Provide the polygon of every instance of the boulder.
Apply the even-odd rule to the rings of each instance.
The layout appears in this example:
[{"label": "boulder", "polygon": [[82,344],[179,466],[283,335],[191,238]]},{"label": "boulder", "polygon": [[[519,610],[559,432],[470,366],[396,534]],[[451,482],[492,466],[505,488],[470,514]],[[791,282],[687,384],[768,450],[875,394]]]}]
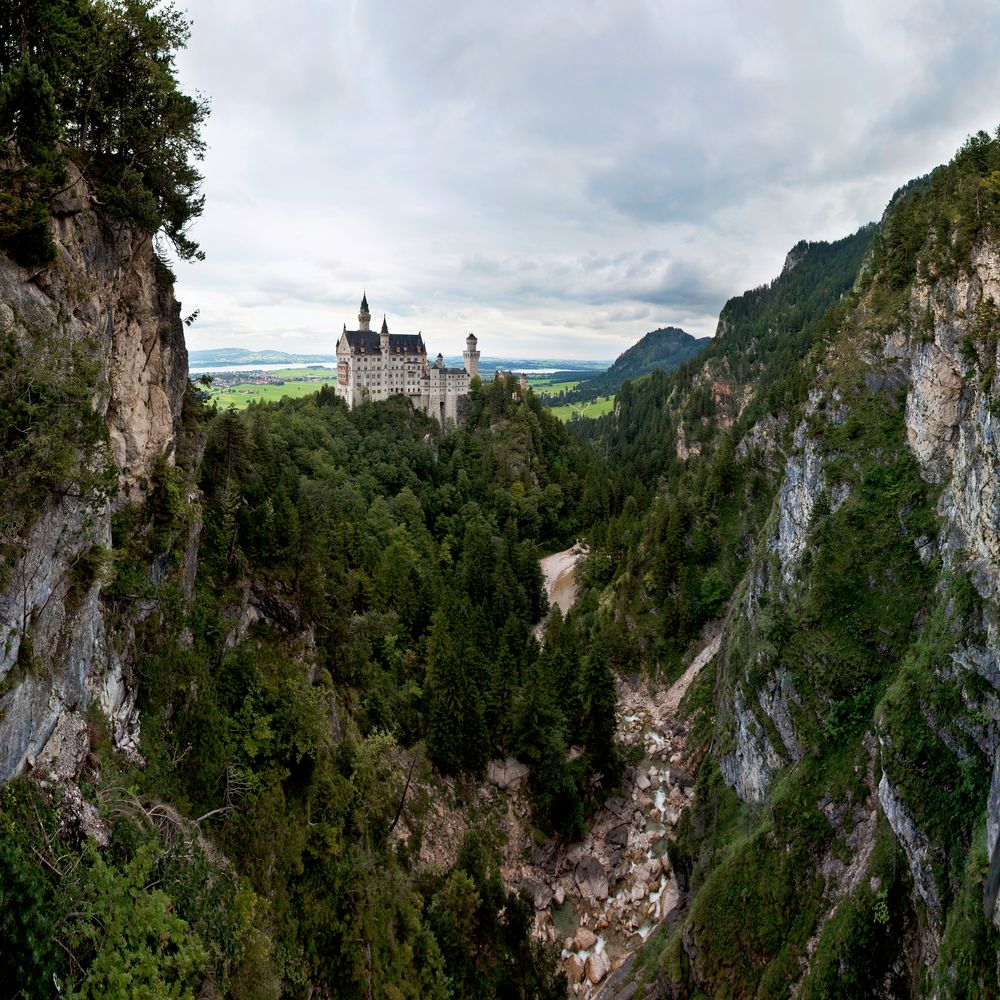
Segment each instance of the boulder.
[{"label": "boulder", "polygon": [[553,899],[553,892],[545,883],[528,883],[523,886],[531,895],[533,899],[534,905],[537,910],[546,910]]},{"label": "boulder", "polygon": [[607,956],[602,953],[592,953],[587,959],[585,969],[587,979],[594,985],[598,985],[605,977],[610,970],[610,962]]},{"label": "boulder", "polygon": [[648,885],[643,881],[637,881],[633,886],[631,892],[632,901],[637,903],[643,899],[648,895]]},{"label": "boulder", "polygon": [[624,847],[627,846],[629,838],[629,828],[628,824],[622,823],[608,831],[605,839],[607,844],[612,844]]},{"label": "boulder", "polygon": [[529,771],[528,766],[513,758],[508,758],[503,761],[493,761],[489,764],[487,776],[489,782],[502,789],[507,789],[518,786],[528,775]]},{"label": "boulder", "polygon": [[588,899],[602,900],[608,898],[608,875],[595,857],[587,857],[580,861],[574,873],[574,879],[581,896]]},{"label": "boulder", "polygon": [[595,945],[597,940],[596,936],[590,929],[581,926],[577,930],[574,940],[575,950],[591,950]]},{"label": "boulder", "polygon": [[566,962],[564,968],[569,985],[572,986],[581,983],[584,977],[584,964],[579,957],[575,955],[571,955]]}]

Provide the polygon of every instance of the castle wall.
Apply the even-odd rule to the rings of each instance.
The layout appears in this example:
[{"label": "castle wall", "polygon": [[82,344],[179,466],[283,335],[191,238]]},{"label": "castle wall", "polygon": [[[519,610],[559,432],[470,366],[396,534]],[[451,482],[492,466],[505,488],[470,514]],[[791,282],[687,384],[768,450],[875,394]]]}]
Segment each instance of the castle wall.
[{"label": "castle wall", "polygon": [[[436,364],[428,368],[425,348],[419,334],[396,338],[396,351],[384,324],[377,346],[371,341],[345,329],[337,345],[338,363],[336,393],[351,409],[366,397],[374,401],[385,400],[395,395],[404,394],[416,409],[446,425],[448,420],[457,425],[460,415],[460,400],[468,396],[470,378],[477,374],[480,354],[475,348],[475,338],[469,338],[463,357],[465,368],[444,368],[440,354]],[[363,302],[359,320],[361,331],[370,332],[367,304]],[[406,346],[412,339],[416,345],[416,351]]]}]

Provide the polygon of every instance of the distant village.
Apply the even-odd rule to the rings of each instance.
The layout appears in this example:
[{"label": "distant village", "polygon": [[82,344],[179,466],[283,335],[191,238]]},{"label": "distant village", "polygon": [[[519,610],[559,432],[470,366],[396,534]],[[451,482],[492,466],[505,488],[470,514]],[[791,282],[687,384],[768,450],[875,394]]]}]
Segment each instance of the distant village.
[{"label": "distant village", "polygon": [[271,385],[280,386],[290,383],[327,382],[336,376],[334,370],[320,365],[300,366],[316,374],[291,375],[281,372],[258,370],[211,372],[212,386],[219,389],[233,389],[239,386],[246,386],[242,391],[252,395],[255,386]]}]

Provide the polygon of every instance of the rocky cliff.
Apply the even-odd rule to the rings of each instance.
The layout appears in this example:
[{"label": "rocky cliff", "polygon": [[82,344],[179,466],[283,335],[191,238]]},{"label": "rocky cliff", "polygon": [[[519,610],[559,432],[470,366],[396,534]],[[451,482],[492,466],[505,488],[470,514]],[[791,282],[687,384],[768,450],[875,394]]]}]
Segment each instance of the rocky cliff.
[{"label": "rocky cliff", "polygon": [[[1000,710],[997,595],[1000,588],[1000,461],[995,373],[1000,360],[1000,228],[981,202],[983,163],[963,150],[954,161],[891,205],[852,293],[832,316],[803,371],[810,381],[807,400],[740,431],[735,453],[781,471],[773,506],[729,607],[714,688],[714,744],[673,851],[675,867],[690,877],[687,920],[659,950],[657,976],[645,978],[647,993],[658,996],[949,996],[993,995],[996,937],[982,910],[997,920]],[[749,919],[734,923],[734,905]]]},{"label": "rocky cliff", "polygon": [[0,256],[0,336],[6,342],[2,368],[8,458],[19,452],[41,467],[19,466],[3,488],[5,513],[0,590],[0,779],[10,778],[43,753],[60,721],[79,728],[81,713],[96,698],[114,721],[119,741],[131,726],[130,654],[120,626],[112,638],[101,596],[111,554],[111,513],[141,501],[148,493],[157,461],[173,463],[187,378],[187,357],[179,311],[168,270],[157,260],[151,238],[106,218],[81,175],[71,167],[67,186],[55,200],[51,224],[59,255],[51,265],[29,271]]}]

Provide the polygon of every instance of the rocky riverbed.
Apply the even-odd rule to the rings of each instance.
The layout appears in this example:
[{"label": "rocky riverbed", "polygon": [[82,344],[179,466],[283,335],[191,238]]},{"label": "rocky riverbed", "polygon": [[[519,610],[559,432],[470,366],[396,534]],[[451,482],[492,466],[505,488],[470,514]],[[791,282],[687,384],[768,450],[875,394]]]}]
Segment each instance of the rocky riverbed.
[{"label": "rocky riverbed", "polygon": [[508,793],[508,841],[504,854],[503,878],[508,887],[528,889],[536,904],[535,932],[539,938],[558,944],[573,996],[594,997],[599,986],[675,907],[679,896],[666,853],[667,839],[692,796],[693,778],[684,770],[686,727],[677,717],[677,707],[692,679],[719,651],[719,635],[707,636],[707,643],[681,679],[668,690],[646,683],[620,683],[618,738],[626,746],[640,746],[644,754],[639,764],[627,775],[620,794],[609,799],[592,820],[587,839],[570,845],[533,842],[527,802],[519,787],[526,774],[514,761],[493,763],[490,774],[492,784]]},{"label": "rocky riverbed", "polygon": [[[667,840],[693,795],[693,777],[683,766],[688,757],[686,724],[677,717],[680,701],[699,671],[712,661],[719,650],[721,631],[718,626],[703,635],[702,646],[683,675],[670,688],[647,680],[618,682],[617,740],[624,748],[640,748],[640,762],[626,774],[621,787],[592,818],[586,839],[570,844],[536,838],[526,786],[528,768],[514,758],[490,763],[486,781],[472,792],[480,817],[491,817],[503,840],[502,878],[508,889],[529,891],[536,906],[534,932],[538,938],[558,946],[573,996],[590,999],[677,904],[679,896],[667,855]],[[415,785],[409,793],[424,814],[417,858],[420,865],[445,870],[454,863],[465,828],[470,789],[459,796],[453,780],[439,778]],[[575,566],[586,549],[579,545],[541,561],[550,600],[567,611],[575,598]],[[409,836],[402,823],[396,837],[406,840]]]}]

